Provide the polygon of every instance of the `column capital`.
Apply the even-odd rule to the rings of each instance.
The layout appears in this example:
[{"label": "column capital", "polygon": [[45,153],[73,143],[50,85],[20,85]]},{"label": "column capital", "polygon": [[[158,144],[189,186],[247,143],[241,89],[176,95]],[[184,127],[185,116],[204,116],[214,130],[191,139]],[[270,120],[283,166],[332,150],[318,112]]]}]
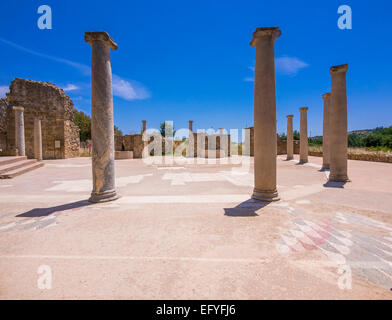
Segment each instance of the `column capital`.
[{"label": "column capital", "polygon": [[340,65],[332,66],[330,69],[330,74],[343,73],[347,72],[348,68],[348,64],[344,64]]},{"label": "column capital", "polygon": [[24,111],[24,107],[19,106],[15,106],[14,105],[13,110],[18,111],[24,112],[22,111]]},{"label": "column capital", "polygon": [[250,46],[254,47],[255,46],[256,46],[257,39],[263,38],[266,37],[271,37],[273,40],[274,42],[281,34],[281,30],[278,28],[280,27],[263,27],[259,28],[255,28],[257,29],[253,32],[253,38],[250,43]]},{"label": "column capital", "polygon": [[101,31],[96,31],[94,32],[85,32],[85,41],[91,45],[96,41],[100,41],[102,42],[111,49],[115,51],[118,47],[117,43],[113,41],[113,40],[109,35],[107,32]]},{"label": "column capital", "polygon": [[307,111],[308,109],[308,107],[302,107],[298,109],[301,111]]},{"label": "column capital", "polygon": [[291,119],[295,116],[293,115],[288,115],[286,117],[289,119]]},{"label": "column capital", "polygon": [[331,97],[331,93],[324,93],[322,96],[323,99],[325,100],[330,98]]}]

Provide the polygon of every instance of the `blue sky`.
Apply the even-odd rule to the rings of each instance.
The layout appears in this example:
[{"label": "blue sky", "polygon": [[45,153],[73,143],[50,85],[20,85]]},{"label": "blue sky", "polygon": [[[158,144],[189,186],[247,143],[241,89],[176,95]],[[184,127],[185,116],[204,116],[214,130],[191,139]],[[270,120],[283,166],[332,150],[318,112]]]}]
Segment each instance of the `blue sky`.
[{"label": "blue sky", "polygon": [[[392,62],[391,22],[392,4],[388,1],[313,1],[212,1],[161,1],[40,1],[24,0],[1,2],[2,18],[0,22],[0,96],[3,96],[9,84],[15,77],[52,82],[65,89],[78,109],[90,114],[90,77],[89,72],[91,48],[84,40],[84,31],[107,31],[120,47],[111,53],[113,78],[115,124],[125,133],[140,132],[141,120],[147,120],[148,127],[158,127],[163,120],[173,120],[176,128],[186,128],[190,119],[194,121],[194,128],[242,128],[253,124],[253,70],[255,49],[249,46],[254,28],[265,26],[279,26],[283,35],[275,42],[278,132],[286,131],[286,114],[294,114],[294,128],[299,129],[299,107],[308,106],[308,126],[312,136],[322,134],[322,94],[330,90],[329,66],[346,63],[350,64],[347,75],[348,93],[348,130],[392,126]],[[351,30],[340,30],[337,25],[339,5],[351,5],[353,24]],[[44,4],[51,6],[53,30],[39,30],[37,8]]]}]

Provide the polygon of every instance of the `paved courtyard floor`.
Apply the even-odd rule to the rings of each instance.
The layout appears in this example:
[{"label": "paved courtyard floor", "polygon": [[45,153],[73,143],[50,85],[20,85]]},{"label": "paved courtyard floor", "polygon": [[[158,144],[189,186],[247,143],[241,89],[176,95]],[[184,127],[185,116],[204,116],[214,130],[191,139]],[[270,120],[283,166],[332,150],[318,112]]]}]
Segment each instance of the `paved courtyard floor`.
[{"label": "paved courtyard floor", "polygon": [[[278,190],[282,201],[264,205],[249,199],[253,188],[253,165],[227,164],[147,164],[140,160],[116,160],[116,181],[121,198],[117,201],[101,204],[90,204],[86,201],[91,193],[91,158],[45,161],[44,167],[13,179],[0,181],[0,299],[7,299],[242,299],[392,299],[392,164],[348,160],[350,183],[343,184],[326,184],[328,172],[320,171],[322,158],[310,157],[307,165],[298,165],[296,161],[285,161],[282,155],[278,159]],[[45,277],[50,289],[42,289],[42,276],[51,274],[51,282]]]}]

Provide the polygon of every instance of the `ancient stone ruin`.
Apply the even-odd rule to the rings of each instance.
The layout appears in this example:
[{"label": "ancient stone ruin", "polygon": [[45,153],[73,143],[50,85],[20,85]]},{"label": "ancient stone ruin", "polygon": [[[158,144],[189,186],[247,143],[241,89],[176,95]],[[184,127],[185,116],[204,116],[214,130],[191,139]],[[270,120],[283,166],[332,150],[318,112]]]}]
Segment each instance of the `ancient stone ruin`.
[{"label": "ancient stone ruin", "polygon": [[34,158],[34,123],[36,119],[41,119],[42,141],[42,155],[43,159],[61,159],[75,157],[79,157],[79,148],[80,144],[79,135],[79,129],[75,124],[73,120],[73,113],[74,109],[72,100],[65,94],[63,90],[51,83],[15,78],[12,82],[10,88],[10,92],[7,96],[7,103],[1,102],[1,108],[6,108],[5,118],[0,119],[0,124],[5,123],[5,130],[6,136],[2,153],[4,155],[17,155],[15,135],[15,112],[12,108],[15,106],[23,108],[25,139],[25,153],[28,158]]}]

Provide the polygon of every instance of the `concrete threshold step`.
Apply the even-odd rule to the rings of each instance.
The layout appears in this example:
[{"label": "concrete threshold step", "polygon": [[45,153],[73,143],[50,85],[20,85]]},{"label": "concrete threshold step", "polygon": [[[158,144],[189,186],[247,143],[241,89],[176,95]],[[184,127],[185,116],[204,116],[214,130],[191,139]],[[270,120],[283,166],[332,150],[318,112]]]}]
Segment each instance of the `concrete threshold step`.
[{"label": "concrete threshold step", "polygon": [[27,160],[27,156],[1,156],[0,159],[0,166],[6,165],[12,163],[18,162],[20,161]]},{"label": "concrete threshold step", "polygon": [[14,170],[8,171],[6,173],[0,174],[0,179],[8,179],[13,178],[27,172],[34,170],[43,166],[44,166],[44,163],[42,162],[35,162],[33,163]]},{"label": "concrete threshold step", "polygon": [[6,173],[10,171],[13,171],[17,169],[37,162],[37,160],[33,159],[29,160],[25,160],[14,162],[5,165],[1,165],[0,163],[0,174],[2,174]]}]

